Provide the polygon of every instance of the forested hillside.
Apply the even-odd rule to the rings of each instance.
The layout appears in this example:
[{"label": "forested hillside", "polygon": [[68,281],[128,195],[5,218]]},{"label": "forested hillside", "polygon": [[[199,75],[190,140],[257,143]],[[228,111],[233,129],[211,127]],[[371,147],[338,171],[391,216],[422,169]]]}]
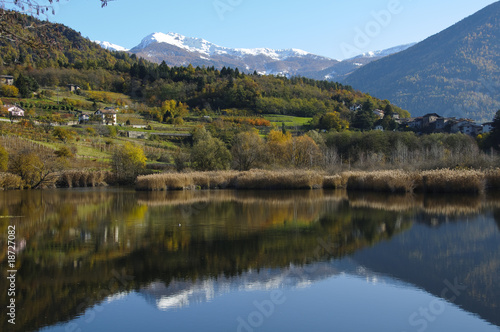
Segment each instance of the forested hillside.
[{"label": "forested hillside", "polygon": [[[260,114],[271,113],[311,117],[336,111],[348,122],[354,114],[348,110],[353,106],[369,101],[374,108],[384,109],[390,102],[372,98],[349,87],[336,83],[300,78],[287,79],[280,77],[242,74],[237,68],[225,68],[218,70],[213,67],[169,67],[165,63],[155,64],[124,52],[110,52],[84,38],[77,32],[63,25],[42,22],[34,18],[14,12],[4,12],[5,21],[16,34],[17,38],[7,39],[0,39],[0,74],[13,75],[16,79],[21,74],[29,79],[34,79],[40,88],[62,86],[69,84],[79,85],[83,90],[106,91],[122,93],[126,94],[150,107],[160,107],[165,100],[174,100],[187,104],[191,110],[205,110],[209,112],[229,109]],[[409,114],[396,107],[394,110],[404,116]]]},{"label": "forested hillside", "polygon": [[500,105],[500,2],[496,2],[473,15],[405,51],[368,64],[352,74],[344,82],[380,98],[387,98],[399,106],[408,110],[415,116],[433,112],[447,116],[466,117],[485,122],[490,121]]}]

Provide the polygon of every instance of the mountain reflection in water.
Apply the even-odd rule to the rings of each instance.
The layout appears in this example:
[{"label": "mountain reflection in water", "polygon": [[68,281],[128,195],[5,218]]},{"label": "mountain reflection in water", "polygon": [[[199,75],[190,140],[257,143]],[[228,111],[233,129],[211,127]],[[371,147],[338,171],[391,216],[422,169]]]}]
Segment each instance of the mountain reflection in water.
[{"label": "mountain reflection in water", "polygon": [[[384,280],[391,284],[413,285],[437,297],[441,296],[444,281],[458,281],[467,287],[453,303],[495,325],[500,325],[498,306],[500,302],[500,198],[494,195],[482,196],[406,196],[328,191],[264,192],[240,191],[195,191],[140,193],[121,189],[82,189],[75,190],[0,192],[0,223],[5,231],[10,223],[16,225],[16,239],[20,250],[17,257],[17,317],[15,327],[9,325],[5,316],[1,318],[1,330],[29,331],[73,320],[94,306],[136,293],[157,309],[164,311],[181,310],[195,303],[208,303],[223,295],[242,291],[307,288],[336,276],[348,275],[369,280]],[[2,246],[2,263],[6,263],[6,242]],[[0,297],[4,304],[9,300],[5,291]],[[0,286],[7,289],[6,279],[2,278]]]}]

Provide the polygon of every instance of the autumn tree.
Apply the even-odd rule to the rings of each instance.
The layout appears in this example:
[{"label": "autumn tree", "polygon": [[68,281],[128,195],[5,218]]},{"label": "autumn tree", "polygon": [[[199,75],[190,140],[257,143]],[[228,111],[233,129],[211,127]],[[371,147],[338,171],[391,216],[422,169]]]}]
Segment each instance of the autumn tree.
[{"label": "autumn tree", "polygon": [[112,156],[112,168],[117,180],[120,182],[129,182],[134,180],[138,175],[144,171],[146,164],[147,159],[142,148],[133,144],[127,141],[125,144],[116,148]]},{"label": "autumn tree", "polygon": [[311,137],[307,136],[301,136],[293,139],[293,163],[295,167],[304,168],[311,168],[319,165],[321,161],[322,157],[321,150]]},{"label": "autumn tree", "polygon": [[242,132],[235,136],[231,150],[231,152],[233,159],[233,167],[241,171],[248,170],[260,164],[265,159],[264,154],[265,145],[263,140],[256,131],[249,131],[247,132]]},{"label": "autumn tree", "polygon": [[271,130],[267,137],[267,145],[271,160],[273,162],[277,164],[284,165],[289,164],[292,160],[292,136],[290,132],[283,133],[283,131],[275,130]]},{"label": "autumn tree", "polygon": [[41,154],[33,150],[26,149],[14,154],[9,161],[9,170],[11,173],[19,175],[22,179],[23,187],[35,189],[49,186],[53,186],[58,176],[57,174],[64,168],[64,163],[53,154],[51,155],[43,153]]}]

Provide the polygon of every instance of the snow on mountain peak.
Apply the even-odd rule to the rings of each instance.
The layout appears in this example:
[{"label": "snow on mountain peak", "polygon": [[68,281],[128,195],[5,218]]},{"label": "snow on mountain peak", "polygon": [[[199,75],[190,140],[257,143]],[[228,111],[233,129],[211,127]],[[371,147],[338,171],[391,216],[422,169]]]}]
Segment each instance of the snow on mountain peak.
[{"label": "snow on mountain peak", "polygon": [[102,48],[113,51],[127,51],[129,50],[121,46],[113,44],[109,42],[105,41],[101,41],[95,40],[93,42],[101,46]]},{"label": "snow on mountain peak", "polygon": [[220,55],[228,55],[240,57],[251,56],[257,56],[262,55],[273,59],[274,60],[283,60],[290,57],[302,57],[313,54],[299,49],[276,50],[267,48],[255,48],[251,49],[243,48],[229,48],[220,46],[200,38],[187,37],[177,33],[166,33],[156,32],[146,36],[136,48],[142,49],[153,43],[164,43],[175,46],[188,51],[200,53],[205,56]]}]

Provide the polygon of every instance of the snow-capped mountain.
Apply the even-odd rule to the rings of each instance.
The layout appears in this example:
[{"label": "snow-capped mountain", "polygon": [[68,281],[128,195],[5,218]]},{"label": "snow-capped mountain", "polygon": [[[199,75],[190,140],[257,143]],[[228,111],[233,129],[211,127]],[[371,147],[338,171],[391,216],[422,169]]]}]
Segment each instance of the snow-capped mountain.
[{"label": "snow-capped mountain", "polygon": [[412,43],[410,44],[402,45],[383,50],[367,52],[356,56],[352,58],[344,60],[324,70],[315,78],[318,79],[326,79],[326,80],[342,82],[348,76],[363,66],[367,65],[367,64],[393,54],[401,52],[415,45],[417,43]]},{"label": "snow-capped mountain", "polygon": [[398,46],[383,50],[366,52],[347,60],[352,60],[362,58],[380,58],[401,52],[417,44],[415,43],[409,43],[411,44],[407,44]]},{"label": "snow-capped mountain", "polygon": [[149,60],[159,63],[163,61],[172,66],[181,66],[191,64],[195,66],[213,66],[217,68],[228,67],[237,68],[245,72],[252,72],[256,71],[261,74],[270,74],[292,76],[302,75],[302,76],[322,70],[331,66],[339,61],[312,54],[303,50],[295,49],[278,50],[266,48],[249,49],[245,48],[231,48],[220,46],[200,38],[187,37],[176,33],[162,33],[158,32],[149,35],[142,40],[140,44],[129,51]]},{"label": "snow-capped mountain", "polygon": [[113,44],[109,42],[105,41],[101,41],[95,40],[93,42],[99,45],[103,48],[112,51],[127,51],[129,50],[121,46]]},{"label": "snow-capped mountain", "polygon": [[403,45],[380,51],[368,52],[347,60],[341,61],[317,55],[295,48],[282,50],[266,48],[230,48],[218,45],[201,38],[187,37],[177,33],[166,33],[156,32],[147,36],[136,46],[129,50],[117,45],[107,42],[94,41],[104,48],[111,50],[128,51],[151,61],[158,63],[164,62],[170,66],[184,66],[188,65],[214,67],[220,69],[224,67],[237,68],[241,71],[251,73],[255,71],[260,74],[289,76],[301,76],[320,80],[341,81],[350,74],[362,66],[386,56],[402,51],[414,45],[414,44]]}]

